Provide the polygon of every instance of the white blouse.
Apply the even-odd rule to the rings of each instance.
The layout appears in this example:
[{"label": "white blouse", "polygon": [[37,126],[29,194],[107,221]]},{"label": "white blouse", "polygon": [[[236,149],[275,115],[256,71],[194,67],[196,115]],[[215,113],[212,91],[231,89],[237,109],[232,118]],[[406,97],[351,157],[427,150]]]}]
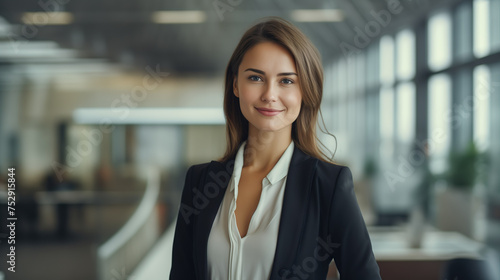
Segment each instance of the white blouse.
[{"label": "white blouse", "polygon": [[237,152],[232,176],[212,226],[207,245],[207,257],[208,271],[212,280],[240,280],[269,279],[274,258],[277,241],[280,218],[287,174],[294,148],[294,142],[292,141],[268,175],[262,181],[262,191],[258,205],[250,221],[246,237],[241,238],[236,221],[235,213],[239,182],[243,165],[243,158],[246,141],[244,141]]}]

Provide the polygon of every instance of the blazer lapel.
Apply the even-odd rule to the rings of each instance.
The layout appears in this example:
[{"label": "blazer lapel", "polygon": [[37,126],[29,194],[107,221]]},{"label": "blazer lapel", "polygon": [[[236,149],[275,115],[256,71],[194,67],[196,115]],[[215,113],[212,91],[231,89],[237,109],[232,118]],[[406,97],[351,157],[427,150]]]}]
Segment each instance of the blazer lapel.
[{"label": "blazer lapel", "polygon": [[286,181],[286,187],[284,195],[281,217],[279,228],[276,250],[271,272],[271,279],[279,279],[281,269],[291,267],[295,261],[295,254],[298,250],[300,245],[301,235],[303,228],[307,203],[309,199],[312,181],[316,168],[317,159],[311,157],[303,152],[295,146]]},{"label": "blazer lapel", "polygon": [[207,265],[207,247],[209,235],[212,225],[221,203],[232,175],[234,164],[234,159],[222,163],[217,161],[213,161],[208,165],[205,180],[201,180],[201,184],[199,187],[201,194],[206,193],[207,195],[208,203],[204,209],[201,209],[194,227],[194,235],[195,265],[197,269],[197,275],[200,279],[205,280],[209,279]]}]

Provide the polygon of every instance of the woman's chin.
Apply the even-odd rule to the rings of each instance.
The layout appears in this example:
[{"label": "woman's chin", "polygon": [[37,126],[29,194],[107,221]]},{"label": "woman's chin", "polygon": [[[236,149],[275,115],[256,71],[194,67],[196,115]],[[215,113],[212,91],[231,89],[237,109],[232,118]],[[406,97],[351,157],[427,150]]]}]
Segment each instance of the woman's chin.
[{"label": "woman's chin", "polygon": [[271,125],[267,124],[269,125],[261,125],[255,126],[256,130],[260,133],[275,133],[284,131],[285,130],[283,129],[287,127]]}]

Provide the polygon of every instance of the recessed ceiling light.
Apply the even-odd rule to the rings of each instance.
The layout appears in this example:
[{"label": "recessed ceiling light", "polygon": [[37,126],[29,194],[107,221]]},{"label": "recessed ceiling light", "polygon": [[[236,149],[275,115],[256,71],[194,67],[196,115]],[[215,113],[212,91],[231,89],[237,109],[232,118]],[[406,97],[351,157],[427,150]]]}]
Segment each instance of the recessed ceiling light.
[{"label": "recessed ceiling light", "polygon": [[68,12],[27,12],[23,14],[21,19],[24,24],[31,25],[64,25],[69,24],[73,22],[73,14]]},{"label": "recessed ceiling light", "polygon": [[300,22],[338,22],[343,20],[344,18],[342,11],[337,9],[295,9],[297,10],[292,10],[291,14],[291,18],[295,21]]},{"label": "recessed ceiling light", "polygon": [[186,24],[201,23],[206,20],[206,15],[204,11],[190,10],[186,10],[184,11],[157,11],[152,14],[152,22],[160,24]]}]

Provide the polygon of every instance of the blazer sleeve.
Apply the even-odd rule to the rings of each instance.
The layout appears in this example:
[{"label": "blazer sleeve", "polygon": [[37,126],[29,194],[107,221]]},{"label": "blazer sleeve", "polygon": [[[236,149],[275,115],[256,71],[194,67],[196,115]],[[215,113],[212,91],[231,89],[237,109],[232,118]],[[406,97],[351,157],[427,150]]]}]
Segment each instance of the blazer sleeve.
[{"label": "blazer sleeve", "polygon": [[381,279],[378,266],[373,254],[370,238],[353,190],[353,181],[351,172],[349,168],[344,166],[340,171],[336,181],[335,188],[330,206],[330,232],[332,235],[332,240],[339,245],[333,252],[333,257],[340,274],[340,279],[359,280],[374,280]]},{"label": "blazer sleeve", "polygon": [[181,198],[181,202],[177,218],[173,243],[172,260],[172,264],[170,274],[170,280],[196,279],[193,252],[193,219],[195,215],[195,209],[192,205],[192,187],[193,165],[188,170],[186,176]]}]

